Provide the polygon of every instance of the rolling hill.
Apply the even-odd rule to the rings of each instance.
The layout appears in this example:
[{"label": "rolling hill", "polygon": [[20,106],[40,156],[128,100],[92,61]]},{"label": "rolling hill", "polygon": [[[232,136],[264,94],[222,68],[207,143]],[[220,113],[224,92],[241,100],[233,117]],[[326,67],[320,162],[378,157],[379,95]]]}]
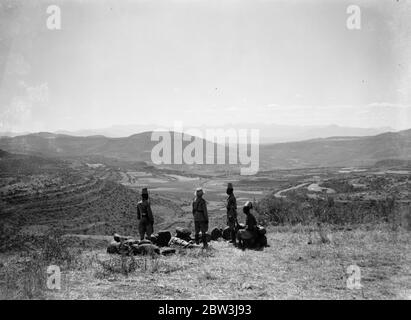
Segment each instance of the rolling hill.
[{"label": "rolling hill", "polygon": [[411,159],[411,129],[394,133],[390,132],[368,137],[334,137],[322,139],[316,139],[299,142],[262,145],[260,147],[260,168],[270,169],[271,168],[288,167],[292,168],[344,166],[363,166],[372,165],[379,161],[389,159]]},{"label": "rolling hill", "polygon": [[143,133],[124,138],[109,138],[102,136],[94,136],[80,137],[44,132],[40,133],[11,137],[2,137],[0,140],[1,149],[12,153],[35,154],[45,156],[57,156],[61,157],[68,156],[103,155],[110,157],[119,158],[138,161],[150,159],[150,154],[153,143],[150,139],[151,133]]},{"label": "rolling hill", "polygon": [[[269,144],[260,144],[260,169],[267,170],[282,168],[295,168],[345,166],[359,166],[372,165],[379,161],[389,159],[399,159],[406,160],[411,159],[411,129],[398,132],[388,132],[374,136],[360,137],[335,137],[294,142]],[[97,155],[131,161],[142,161],[151,162],[151,150],[159,142],[151,141],[151,132],[144,132],[124,138],[110,138],[103,136],[91,136],[81,137],[48,133],[40,133],[14,137],[0,137],[0,149],[8,152],[39,155],[51,157],[84,156]],[[183,141],[183,149],[190,141]],[[206,147],[203,139],[204,151]]]}]

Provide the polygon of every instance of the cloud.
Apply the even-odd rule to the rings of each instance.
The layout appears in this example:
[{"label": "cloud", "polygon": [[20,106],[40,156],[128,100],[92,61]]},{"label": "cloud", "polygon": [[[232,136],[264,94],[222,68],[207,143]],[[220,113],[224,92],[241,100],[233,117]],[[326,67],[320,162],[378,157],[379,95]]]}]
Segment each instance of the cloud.
[{"label": "cloud", "polygon": [[31,66],[30,65],[21,54],[10,54],[7,60],[6,70],[5,71],[7,75],[13,75],[24,76],[29,74],[31,70]]},{"label": "cloud", "polygon": [[28,99],[33,102],[41,102],[45,103],[49,101],[49,90],[48,83],[46,82],[36,86],[30,86],[26,85],[23,81],[23,86],[25,87],[27,94]]},{"label": "cloud", "polygon": [[231,106],[227,108],[224,110],[231,112],[235,111],[239,111],[240,109],[240,108],[233,106]]},{"label": "cloud", "polygon": [[272,109],[281,108],[281,106],[277,104],[271,103],[272,104],[268,104],[263,107],[267,109]]},{"label": "cloud", "polygon": [[23,97],[15,97],[7,107],[0,114],[0,131],[19,131],[29,124],[32,114],[32,104],[27,98]]},{"label": "cloud", "polygon": [[367,105],[367,107],[376,108],[383,108],[400,109],[406,109],[411,108],[411,105],[397,104],[386,102],[375,102]]},{"label": "cloud", "polygon": [[35,86],[29,86],[23,80],[19,83],[25,90],[25,94],[14,96],[9,103],[0,113],[0,131],[24,131],[33,127],[34,119],[36,115],[35,113],[43,113],[42,107],[47,105],[49,98],[49,88],[47,83],[42,83]]}]

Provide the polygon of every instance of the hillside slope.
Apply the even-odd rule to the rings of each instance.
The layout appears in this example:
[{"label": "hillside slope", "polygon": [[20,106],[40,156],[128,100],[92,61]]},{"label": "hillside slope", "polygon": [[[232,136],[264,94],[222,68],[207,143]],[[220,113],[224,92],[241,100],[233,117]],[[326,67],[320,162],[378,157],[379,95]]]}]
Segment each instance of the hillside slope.
[{"label": "hillside slope", "polygon": [[[404,160],[411,159],[411,129],[405,131],[384,133],[375,136],[361,137],[337,137],[309,140],[297,142],[269,144],[260,144],[260,169],[268,170],[279,168],[299,168],[337,166],[359,166],[372,165],[377,161],[389,159],[400,159]],[[102,136],[77,137],[58,134],[42,133],[13,137],[0,137],[0,148],[8,152],[32,154],[38,154],[46,156],[81,156],[98,155],[125,160],[151,162],[151,151],[158,141],[151,141],[151,132],[146,132],[123,138],[109,138]],[[203,140],[204,152],[210,142]],[[183,148],[188,145],[191,141],[183,141]],[[175,144],[172,134],[171,136],[171,145]],[[175,152],[172,147],[171,152]]]},{"label": "hillside slope", "polygon": [[[119,172],[116,167],[106,166],[102,168],[90,168],[86,165],[78,165],[75,170],[70,162],[30,155],[19,155],[7,153],[7,157],[0,158],[0,239],[4,236],[11,241],[15,235],[34,235],[43,233],[51,229],[61,230],[66,233],[108,235],[115,232],[138,235],[136,209],[137,203],[140,198],[138,190],[117,183]],[[152,208],[155,213],[155,231],[167,226],[172,222],[176,225],[186,222],[191,216],[186,218],[179,205],[158,193],[152,192],[151,197]],[[0,248],[5,243],[0,240]]]},{"label": "hillside slope", "polygon": [[[61,134],[56,134],[45,132],[13,137],[0,137],[0,149],[13,153],[33,154],[51,157],[74,157],[96,155],[119,159],[126,161],[142,161],[151,162],[151,154],[153,147],[157,145],[159,141],[152,141],[152,132],[145,132],[122,138],[109,138],[101,135],[80,137]],[[215,147],[211,142],[201,139],[203,147],[204,162],[205,162],[206,150],[207,147]],[[174,132],[166,132],[170,137],[171,153],[174,154]],[[185,148],[191,141],[182,140],[182,148]],[[188,138],[194,139],[193,135]]]},{"label": "hillside slope", "polygon": [[102,136],[96,136],[78,137],[60,134],[41,133],[32,134],[14,137],[4,137],[0,138],[0,149],[14,153],[37,154],[47,156],[76,156],[101,155],[118,158],[125,160],[129,159],[137,161],[144,160],[149,160],[151,149],[153,144],[150,139],[151,133],[143,133],[125,138],[109,138]]},{"label": "hillside slope", "polygon": [[341,166],[353,166],[372,165],[379,160],[392,159],[411,159],[411,129],[394,133],[386,133],[374,136],[366,137],[336,137],[323,139],[319,139],[290,143],[260,145],[260,168],[268,169],[284,167],[296,168],[299,167],[318,167]]}]

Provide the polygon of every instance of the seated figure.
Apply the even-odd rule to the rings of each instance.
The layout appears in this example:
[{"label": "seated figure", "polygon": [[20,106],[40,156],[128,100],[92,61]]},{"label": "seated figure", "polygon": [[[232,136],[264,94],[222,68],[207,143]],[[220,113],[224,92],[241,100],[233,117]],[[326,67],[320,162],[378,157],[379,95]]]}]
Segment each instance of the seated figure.
[{"label": "seated figure", "polygon": [[247,247],[249,248],[254,246],[257,238],[258,236],[258,228],[256,219],[252,213],[251,212],[252,208],[252,203],[249,201],[247,201],[244,206],[243,209],[244,214],[246,214],[246,225],[245,229],[239,230],[237,234],[237,238],[239,243],[239,248],[240,246],[243,250]]}]

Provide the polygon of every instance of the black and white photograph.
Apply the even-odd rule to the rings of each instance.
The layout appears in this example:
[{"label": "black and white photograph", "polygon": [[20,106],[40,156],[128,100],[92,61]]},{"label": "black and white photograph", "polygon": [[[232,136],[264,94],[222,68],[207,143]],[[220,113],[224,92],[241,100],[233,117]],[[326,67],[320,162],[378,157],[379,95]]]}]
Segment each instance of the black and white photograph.
[{"label": "black and white photograph", "polygon": [[248,317],[259,312],[253,301],[294,300],[411,300],[411,0],[0,0],[0,300],[117,300],[156,301],[150,308],[156,318],[206,316]]}]

